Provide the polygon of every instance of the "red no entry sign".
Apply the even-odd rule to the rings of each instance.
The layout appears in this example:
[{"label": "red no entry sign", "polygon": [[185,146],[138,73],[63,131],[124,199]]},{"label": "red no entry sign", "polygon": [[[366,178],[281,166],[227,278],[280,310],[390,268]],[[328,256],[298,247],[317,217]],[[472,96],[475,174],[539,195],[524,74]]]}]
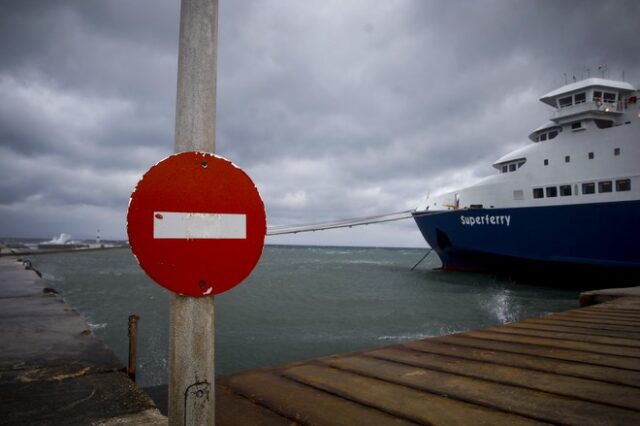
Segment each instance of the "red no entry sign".
[{"label": "red no entry sign", "polygon": [[185,152],[168,157],[147,171],[139,182],[131,196],[127,218],[127,229],[131,248],[141,266],[154,281],[173,292],[196,297],[218,294],[234,287],[247,277],[257,263],[262,253],[266,231],[265,209],[257,189],[246,173],[228,161],[212,154],[197,152]]}]

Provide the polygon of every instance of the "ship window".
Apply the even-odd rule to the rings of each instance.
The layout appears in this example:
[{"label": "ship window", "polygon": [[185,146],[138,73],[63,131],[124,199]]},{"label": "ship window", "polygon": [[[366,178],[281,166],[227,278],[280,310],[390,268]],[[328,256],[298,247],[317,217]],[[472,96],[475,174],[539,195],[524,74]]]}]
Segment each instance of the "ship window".
[{"label": "ship window", "polygon": [[614,148],[614,156],[619,156],[621,151],[620,148]]},{"label": "ship window", "polygon": [[593,100],[596,101],[600,101],[602,97],[602,92],[600,91],[594,91],[593,96]]},{"label": "ship window", "polygon": [[570,156],[565,156],[565,162],[568,163],[570,162]]},{"label": "ship window", "polygon": [[595,192],[595,184],[592,182],[588,183],[583,183],[582,186],[582,194],[594,194]]},{"label": "ship window", "polygon": [[559,187],[560,191],[560,196],[571,196],[572,194],[572,190],[571,185],[562,185]]},{"label": "ship window", "polygon": [[558,135],[558,131],[556,130],[552,131],[548,133],[548,138],[549,140],[553,139]]},{"label": "ship window", "polygon": [[516,164],[514,163],[510,164],[509,165],[509,171],[511,172],[516,170]]},{"label": "ship window", "polygon": [[571,129],[574,130],[581,129],[582,127],[582,122],[579,121],[571,124]]},{"label": "ship window", "polygon": [[601,193],[605,193],[612,192],[612,182],[610,181],[601,181],[603,182],[598,182],[598,192]]},{"label": "ship window", "polygon": [[541,142],[542,141],[548,140],[547,139],[547,135],[548,134],[544,133],[542,134],[541,134],[539,138]]},{"label": "ship window", "polygon": [[616,180],[616,191],[630,191],[631,189],[631,183],[630,179],[622,179],[620,180]]},{"label": "ship window", "polygon": [[558,99],[559,103],[560,108],[571,106],[573,101],[571,96],[562,98]]},{"label": "ship window", "polygon": [[593,152],[589,152],[588,155],[588,159],[594,159],[594,154]]},{"label": "ship window", "polygon": [[613,126],[613,122],[609,120],[596,119],[595,122],[597,127],[601,129],[609,128]]},{"label": "ship window", "polygon": [[603,101],[607,103],[614,103],[616,99],[616,94],[614,93],[605,92],[603,95]]},{"label": "ship window", "polygon": [[549,163],[549,160],[548,159],[544,159],[544,164],[546,167]]},{"label": "ship window", "polygon": [[543,198],[544,196],[543,188],[533,188],[533,198],[536,199]]},{"label": "ship window", "polygon": [[518,162],[517,165],[518,168],[522,167],[523,164],[524,166],[525,161],[520,161],[522,162]]},{"label": "ship window", "polygon": [[546,197],[557,197],[557,187],[553,186],[551,187],[547,187],[545,188],[546,192]]},{"label": "ship window", "polygon": [[575,104],[584,103],[586,100],[586,95],[583,91],[582,93],[578,93],[574,95],[574,102]]},{"label": "ship window", "polygon": [[503,165],[502,168],[502,173],[507,173],[508,170],[508,166],[507,165]]},{"label": "ship window", "polygon": [[513,199],[516,200],[523,200],[524,198],[524,194],[523,190],[514,190],[513,193]]}]

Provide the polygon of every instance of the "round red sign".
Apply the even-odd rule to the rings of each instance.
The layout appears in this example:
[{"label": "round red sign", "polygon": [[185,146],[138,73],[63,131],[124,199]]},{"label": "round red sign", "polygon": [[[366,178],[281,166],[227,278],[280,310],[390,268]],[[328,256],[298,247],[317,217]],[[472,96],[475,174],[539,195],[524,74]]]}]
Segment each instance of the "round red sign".
[{"label": "round red sign", "polygon": [[209,296],[221,293],[234,287],[249,275],[257,263],[262,253],[266,231],[265,208],[256,187],[247,174],[226,159],[208,153],[198,152],[184,152],[168,157],[149,169],[138,183],[131,196],[127,217],[127,230],[131,248],[141,267],[155,282],[173,292],[196,297]]}]

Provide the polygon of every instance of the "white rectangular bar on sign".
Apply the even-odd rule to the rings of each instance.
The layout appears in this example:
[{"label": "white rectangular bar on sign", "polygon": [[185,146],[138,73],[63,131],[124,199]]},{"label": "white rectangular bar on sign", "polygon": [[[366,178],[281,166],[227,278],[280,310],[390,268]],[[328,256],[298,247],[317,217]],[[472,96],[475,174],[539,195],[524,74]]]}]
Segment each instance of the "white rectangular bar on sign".
[{"label": "white rectangular bar on sign", "polygon": [[153,229],[154,239],[246,239],[246,214],[193,213],[179,212],[154,212],[154,225]]}]

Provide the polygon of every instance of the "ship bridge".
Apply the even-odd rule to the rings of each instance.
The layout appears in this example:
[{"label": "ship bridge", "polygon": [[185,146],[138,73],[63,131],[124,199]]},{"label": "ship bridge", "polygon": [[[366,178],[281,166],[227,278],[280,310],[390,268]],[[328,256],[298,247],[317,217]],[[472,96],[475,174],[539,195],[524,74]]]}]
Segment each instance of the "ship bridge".
[{"label": "ship bridge", "polygon": [[586,115],[590,118],[599,119],[608,116],[612,118],[616,115],[624,113],[629,104],[637,103],[637,97],[634,93],[637,89],[630,83],[599,78],[590,78],[563,86],[545,95],[539,100],[557,109],[552,114],[551,120],[558,124],[570,121],[578,115],[582,116]]}]

